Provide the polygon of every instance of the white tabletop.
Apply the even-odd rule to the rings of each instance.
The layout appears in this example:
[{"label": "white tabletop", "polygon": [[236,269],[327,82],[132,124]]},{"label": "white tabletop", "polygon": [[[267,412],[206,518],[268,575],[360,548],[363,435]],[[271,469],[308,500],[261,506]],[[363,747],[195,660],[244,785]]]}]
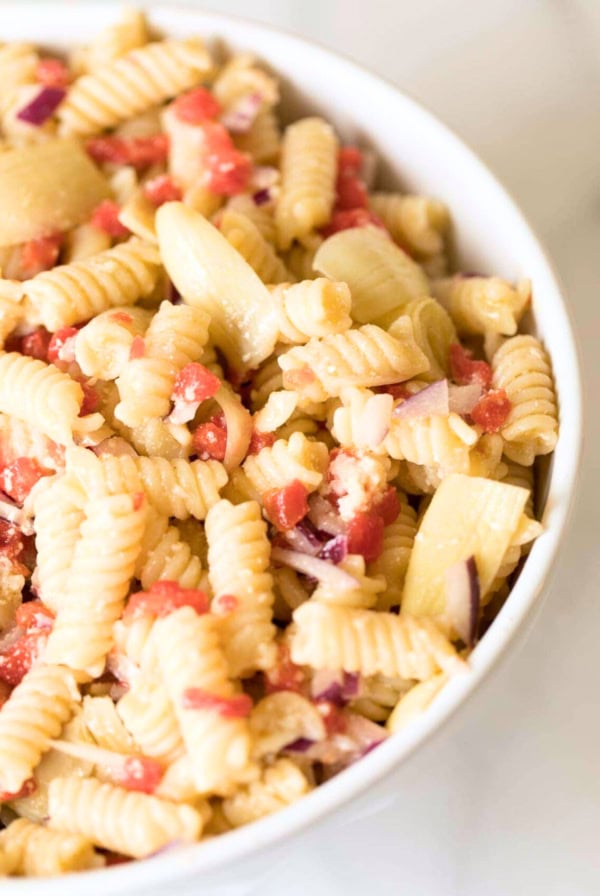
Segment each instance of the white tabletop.
[{"label": "white tabletop", "polygon": [[316,39],[351,56],[394,81],[424,103],[449,124],[487,161],[514,195],[546,243],[563,279],[583,348],[588,399],[586,460],[576,513],[540,617],[523,648],[506,660],[443,732],[426,745],[412,764],[412,781],[397,806],[324,836],[319,830],[288,850],[285,866],[277,865],[260,889],[261,896],[343,896],[407,894],[413,896],[501,896],[525,893],[529,896],[584,896],[600,892],[600,716],[598,696],[600,689],[600,553],[597,534],[600,473],[597,403],[600,389],[598,284],[600,279],[600,0],[253,0],[215,0],[204,7],[253,17]]}]

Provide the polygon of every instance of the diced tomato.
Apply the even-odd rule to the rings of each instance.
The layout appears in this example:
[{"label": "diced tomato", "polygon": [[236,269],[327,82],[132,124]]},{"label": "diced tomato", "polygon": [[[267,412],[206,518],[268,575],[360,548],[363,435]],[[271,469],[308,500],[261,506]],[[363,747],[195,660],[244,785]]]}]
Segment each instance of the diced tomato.
[{"label": "diced tomato", "polygon": [[50,363],[55,363],[59,361],[66,363],[72,363],[75,359],[75,341],[78,331],[76,327],[65,327],[55,332],[52,336],[49,343],[47,353],[47,358]]},{"label": "diced tomato", "polygon": [[126,326],[130,325],[133,321],[133,317],[130,313],[123,311],[115,311],[109,315],[111,320]]},{"label": "diced tomato", "polygon": [[338,174],[342,173],[347,176],[359,177],[361,171],[364,159],[362,151],[357,146],[348,145],[340,147],[338,155]]},{"label": "diced tomato", "polygon": [[324,700],[316,701],[316,706],[323,720],[326,730],[327,736],[331,736],[335,734],[342,733],[346,730],[346,718],[344,713],[335,703]]},{"label": "diced tomato", "polygon": [[262,501],[264,509],[269,519],[279,530],[283,531],[293,528],[308,512],[308,491],[301,481],[295,479],[284,487],[277,489],[271,489],[262,495]]},{"label": "diced tomato", "polygon": [[512,404],[504,389],[499,389],[490,391],[483,395],[473,408],[470,415],[474,423],[481,425],[486,433],[493,433],[497,432],[502,428],[511,412]]},{"label": "diced tomato", "polygon": [[19,791],[14,792],[4,791],[0,791],[0,802],[9,801],[24,798],[31,795],[36,791],[37,787],[36,780],[32,777],[23,784]]},{"label": "diced tomato", "polygon": [[179,201],[182,197],[182,190],[169,175],[164,174],[152,179],[145,184],[143,190],[144,194],[149,201],[157,207],[169,201]]},{"label": "diced tomato", "polygon": [[305,689],[306,681],[304,670],[292,661],[288,645],[279,643],[276,663],[273,668],[264,673],[264,678],[265,690],[267,694],[289,690],[300,694]]},{"label": "diced tomato", "polygon": [[203,126],[205,141],[205,155],[204,160],[207,172],[206,179],[207,186],[210,191],[218,195],[231,196],[243,192],[247,186],[252,170],[252,162],[250,157],[240,152],[234,145],[231,137],[223,125],[215,122],[206,122]]},{"label": "diced tomato", "polygon": [[239,600],[236,596],[229,594],[221,594],[214,598],[211,605],[211,611],[219,615],[226,615],[236,610],[239,605]]},{"label": "diced tomato", "polygon": [[0,654],[0,679],[13,686],[18,685],[40,655],[48,634],[48,630],[37,629],[25,634]]},{"label": "diced tomato", "polygon": [[130,165],[137,168],[143,168],[153,164],[166,161],[168,155],[169,143],[167,134],[158,134],[146,137],[123,138],[115,136],[106,136],[94,138],[87,141],[86,148],[89,155],[97,162]]},{"label": "diced tomato", "polygon": [[371,225],[377,226],[385,231],[385,226],[379,217],[367,209],[363,208],[351,208],[349,209],[342,209],[334,212],[328,224],[321,229],[322,236],[328,237],[343,230]]},{"label": "diced tomato", "polygon": [[38,327],[37,329],[22,337],[20,348],[21,353],[43,361],[47,361],[48,350],[51,340],[51,334],[43,327]]},{"label": "diced tomato", "polygon": [[149,615],[163,617],[184,606],[190,606],[199,614],[205,614],[209,608],[209,600],[205,592],[197,589],[183,589],[177,582],[168,580],[161,580],[152,584],[148,591],[143,591],[132,594],[124,611],[123,618]]},{"label": "diced tomato", "polygon": [[198,87],[181,95],[173,102],[172,107],[175,114],[181,121],[192,124],[199,124],[211,119],[218,117],[222,112],[221,105],[211,91],[203,87]]},{"label": "diced tomato", "polygon": [[492,383],[492,370],[489,364],[482,360],[473,360],[470,353],[466,350],[458,343],[454,343],[450,345],[449,360],[452,380],[460,385],[465,385],[473,383],[478,383],[485,389],[489,389]]},{"label": "diced tomato", "polygon": [[3,468],[0,472],[0,489],[17,503],[22,504],[35,484],[44,476],[51,475],[53,471],[44,468],[36,459],[28,457],[21,457]]},{"label": "diced tomato", "polygon": [[62,233],[31,240],[23,244],[21,249],[20,266],[21,278],[26,279],[32,278],[42,271],[52,268],[56,263],[59,254],[62,241]]},{"label": "diced tomato", "polygon": [[126,789],[150,794],[154,793],[163,775],[164,770],[160,762],[151,758],[140,756],[128,756],[122,765],[111,770],[111,778],[118,785]]},{"label": "diced tomato", "polygon": [[276,437],[274,433],[261,432],[255,429],[253,429],[248,450],[248,455],[258,454],[264,447],[270,447],[274,444]]},{"label": "diced tomato", "polygon": [[16,525],[0,518],[0,553],[12,560],[19,557],[23,549],[23,536],[21,531]]},{"label": "diced tomato", "polygon": [[61,88],[63,89],[67,87],[70,81],[70,76],[66,65],[62,60],[55,58],[48,57],[40,59],[36,67],[36,77],[38,81],[46,87]]},{"label": "diced tomato", "polygon": [[349,521],[347,529],[348,545],[348,551],[352,554],[361,554],[367,563],[372,562],[379,557],[383,548],[384,521],[380,515],[374,512],[360,512]]},{"label": "diced tomato", "polygon": [[222,717],[228,719],[246,718],[252,709],[252,700],[248,694],[240,694],[229,697],[220,696],[201,689],[192,687],[185,690],[182,696],[182,704],[185,709],[204,710],[212,710]]},{"label": "diced tomato", "polygon": [[172,394],[173,401],[181,400],[185,402],[200,402],[213,397],[222,385],[220,379],[203,365],[196,362],[191,362],[184,366],[177,374]]},{"label": "diced tomato", "polygon": [[17,625],[28,633],[35,630],[46,630],[51,629],[55,618],[53,612],[45,605],[41,601],[36,599],[22,604],[17,610],[15,619]]},{"label": "diced tomato", "polygon": [[338,177],[336,188],[336,210],[349,210],[366,209],[368,204],[368,193],[364,184],[360,179],[346,176],[347,177]]},{"label": "diced tomato", "polygon": [[380,498],[373,506],[372,510],[382,518],[385,526],[391,525],[397,518],[400,512],[401,507],[397,492],[393,486],[389,486]]},{"label": "diced tomato", "polygon": [[134,360],[139,359],[144,357],[146,352],[146,346],[145,341],[143,337],[139,336],[135,336],[131,343],[129,355],[129,360]]},{"label": "diced tomato", "polygon": [[205,460],[212,459],[222,461],[225,457],[227,442],[227,429],[222,415],[217,415],[209,421],[201,424],[196,428],[192,438],[192,446],[199,459]]},{"label": "diced tomato", "polygon": [[98,408],[100,404],[100,396],[94,387],[84,380],[79,382],[84,394],[83,400],[79,415],[81,417],[95,412]]},{"label": "diced tomato", "polygon": [[404,400],[410,397],[411,393],[408,389],[405,384],[401,383],[393,384],[382,386],[374,391],[390,394],[396,400],[400,399]]},{"label": "diced tomato", "polygon": [[94,210],[91,217],[91,225],[113,237],[117,238],[126,236],[130,233],[129,229],[122,224],[118,217],[120,211],[120,207],[115,201],[107,199],[102,201]]}]

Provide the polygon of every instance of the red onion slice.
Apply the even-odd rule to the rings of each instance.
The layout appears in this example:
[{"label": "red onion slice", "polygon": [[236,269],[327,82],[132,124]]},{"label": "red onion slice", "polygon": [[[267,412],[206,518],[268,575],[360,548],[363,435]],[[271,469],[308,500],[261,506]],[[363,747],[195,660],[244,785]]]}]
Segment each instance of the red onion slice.
[{"label": "red onion slice", "polygon": [[483,390],[481,385],[476,383],[461,386],[449,384],[449,410],[462,416],[469,414],[482,396]]},{"label": "red onion slice", "polygon": [[262,188],[253,193],[252,198],[256,206],[261,206],[268,203],[272,198],[270,189],[266,188]]},{"label": "red onion slice", "polygon": [[359,673],[349,673],[341,671],[318,670],[314,673],[311,683],[311,694],[313,699],[321,701],[325,700],[341,707],[358,695],[359,689]]},{"label": "red onion slice", "polygon": [[476,638],[480,605],[480,582],[475,557],[471,556],[467,560],[460,561],[446,570],[446,617],[463,642],[468,646],[472,646]]},{"label": "red onion slice", "polygon": [[60,88],[52,87],[42,87],[37,95],[25,106],[17,113],[17,119],[35,126],[42,126],[53,114],[66,95],[66,91]]},{"label": "red onion slice", "polygon": [[320,542],[314,535],[310,535],[298,526],[285,532],[285,540],[295,551],[315,557],[319,554],[322,546]]},{"label": "red onion slice", "polygon": [[301,737],[283,747],[286,752],[301,753],[305,753],[317,742],[307,738]]},{"label": "red onion slice", "polygon": [[272,551],[272,557],[273,561],[290,567],[303,574],[311,577],[325,584],[334,589],[345,590],[353,590],[360,586],[359,581],[353,576],[336,566],[326,561],[298,552],[275,547]]},{"label": "red onion slice", "polygon": [[394,409],[393,416],[397,417],[410,418],[437,416],[445,416],[449,414],[449,395],[448,382],[445,378],[428,386],[404,401]]},{"label": "red onion slice", "polygon": [[346,526],[327,500],[318,494],[313,494],[309,499],[309,509],[308,518],[318,530],[322,531],[331,535],[341,535],[346,533]]},{"label": "red onion slice", "polygon": [[262,104],[262,95],[258,92],[241,96],[225,114],[220,117],[221,124],[225,126],[231,133],[243,134],[249,131],[257,116]]},{"label": "red onion slice", "polygon": [[346,535],[338,535],[328,541],[323,545],[318,553],[319,558],[325,560],[329,561],[337,565],[345,559],[348,553],[348,539]]}]

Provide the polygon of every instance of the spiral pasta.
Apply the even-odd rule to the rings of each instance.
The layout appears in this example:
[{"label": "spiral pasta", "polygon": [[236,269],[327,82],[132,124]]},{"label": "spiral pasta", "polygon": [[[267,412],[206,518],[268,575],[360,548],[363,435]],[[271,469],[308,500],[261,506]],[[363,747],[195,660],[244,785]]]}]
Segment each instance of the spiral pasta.
[{"label": "spiral pasta", "polygon": [[115,409],[115,417],[132,428],[152,418],[163,417],[169,413],[172,394],[177,372],[187,364],[201,358],[208,336],[208,315],[201,309],[186,305],[174,305],[165,300],[152,319],[146,332],[144,355],[128,362],[117,381],[121,401]]},{"label": "spiral pasta", "polygon": [[447,472],[467,472],[469,464],[469,452],[471,447],[476,444],[478,437],[477,431],[466,423],[459,415],[452,413],[447,416],[413,417],[392,417],[389,434],[386,436],[384,444],[391,457],[423,466],[435,465],[440,469]]},{"label": "spiral pasta", "polygon": [[123,306],[118,311],[110,310],[100,313],[78,331],[75,343],[75,359],[85,375],[106,380],[114,380],[122,373],[127,363],[133,339],[146,331],[152,315],[148,310],[132,306]]},{"label": "spiral pasta", "polygon": [[264,106],[271,107],[277,104],[279,100],[279,86],[277,80],[257,64],[255,59],[251,54],[243,53],[233,57],[227,62],[219,73],[213,84],[214,94],[223,107],[230,108],[241,98],[251,95],[259,95]]},{"label": "spiral pasta", "polygon": [[308,491],[314,491],[320,486],[328,461],[327,448],[321,443],[310,441],[300,431],[291,435],[289,440],[279,439],[271,446],[263,448],[259,453],[248,457],[243,465],[244,471],[254,489],[261,495],[272,489],[280,488],[294,480],[300,481]]},{"label": "spiral pasta", "polygon": [[184,745],[178,721],[166,687],[158,675],[146,670],[146,674],[138,678],[117,704],[118,715],[145,755],[156,759],[166,764],[170,764],[178,759],[184,752]]},{"label": "spiral pasta", "polygon": [[210,58],[201,42],[196,40],[178,41],[167,40],[148,44],[134,49],[90,74],[84,75],[76,80],[58,111],[59,131],[64,136],[84,136],[97,133],[139,113],[193,86],[209,73],[211,66]]},{"label": "spiral pasta", "polygon": [[276,232],[273,208],[271,204],[267,205],[257,205],[251,196],[244,194],[240,194],[230,198],[226,205],[226,211],[231,210],[240,213],[252,221],[262,236],[268,243],[273,244],[276,242]]},{"label": "spiral pasta", "polygon": [[272,164],[277,161],[281,150],[281,134],[277,117],[271,109],[261,109],[247,132],[235,136],[236,146],[243,152],[248,153],[256,164]]},{"label": "spiral pasta", "polygon": [[351,575],[357,582],[356,586],[347,588],[333,587],[326,583],[320,583],[313,592],[312,599],[326,604],[347,607],[370,609],[378,603],[378,597],[385,588],[385,580],[379,575],[366,575],[364,557],[359,554],[348,554],[344,560],[339,563],[338,567]]},{"label": "spiral pasta", "polygon": [[[52,482],[35,496],[34,503],[35,516],[34,525],[37,563],[33,578],[33,582],[45,604],[55,612],[63,602],[75,549],[85,517],[83,509],[85,498],[80,489],[67,477],[61,477]],[[60,519],[60,526],[56,525],[56,518]]]},{"label": "spiral pasta", "polygon": [[74,431],[85,429],[88,421],[102,420],[98,415],[91,415],[87,418],[79,418],[83,397],[83,390],[79,384],[54,366],[16,352],[0,353],[0,412],[10,415],[38,428],[47,436],[62,445],[72,444]]},{"label": "spiral pasta", "polygon": [[173,704],[192,766],[193,779],[199,793],[226,792],[233,782],[240,781],[247,772],[250,744],[247,721],[242,718],[228,718],[212,708],[187,708],[184,704],[184,693],[191,688],[198,688],[205,693],[226,699],[235,696],[235,690],[229,679],[226,659],[220,644],[218,620],[209,615],[200,616],[187,606],[156,621],[153,635],[156,639],[159,663],[166,688]]},{"label": "spiral pasta", "polygon": [[293,284],[284,284],[272,290],[272,295],[276,298],[279,318],[279,339],[283,342],[294,344],[303,344],[313,337],[323,337],[348,331],[352,322],[350,316],[351,298],[347,284],[332,282],[324,277]]},{"label": "spiral pasta", "polygon": [[385,591],[378,597],[377,608],[386,611],[401,605],[402,590],[411,553],[417,531],[417,518],[416,513],[405,498],[401,495],[401,509],[396,521],[385,527],[383,539],[383,548],[379,558],[369,565],[369,574],[384,576],[386,583]]},{"label": "spiral pasta", "polygon": [[[0,47],[0,81],[2,85],[3,99],[10,97],[12,91],[20,85],[34,82],[36,68],[38,61],[38,55],[35,49],[31,44],[17,42],[6,44]],[[0,103],[1,108],[4,103]]]},{"label": "spiral pasta", "polygon": [[510,337],[517,332],[519,322],[530,302],[531,296],[531,284],[529,280],[520,280],[514,288],[507,282],[497,277],[473,277],[459,274],[454,277],[433,281],[433,294],[447,308],[460,333],[477,334],[496,333]]},{"label": "spiral pasta", "polygon": [[113,625],[113,638],[115,652],[124,656],[139,667],[150,668],[156,661],[154,644],[150,636],[152,632],[154,621],[154,616],[145,614],[138,617],[124,619],[120,619]]},{"label": "spiral pasta", "polygon": [[96,853],[90,840],[79,834],[68,834],[52,830],[23,818],[14,820],[5,830],[0,832],[0,849],[4,853],[8,873],[13,875],[46,876],[101,867],[105,864],[103,857]]},{"label": "spiral pasta", "polygon": [[338,142],[332,127],[320,117],[302,119],[287,127],[284,133],[281,154],[281,192],[276,205],[276,220],[279,249],[288,249],[294,239],[300,239],[327,223],[330,217],[334,200]]},{"label": "spiral pasta", "polygon": [[86,507],[86,518],[81,527],[81,536],[75,547],[64,601],[59,607],[57,619],[47,644],[45,656],[47,661],[60,663],[95,677],[101,674],[108,654],[113,644],[112,625],[121,614],[142,542],[146,515],[146,504],[138,506],[136,498],[127,493],[97,499]]},{"label": "spiral pasta", "polygon": [[427,369],[428,361],[414,341],[411,325],[409,321],[402,331],[397,323],[396,336],[392,337],[379,327],[369,324],[321,339],[311,339],[306,345],[295,347],[280,355],[278,360],[283,373],[284,388],[293,389],[312,401],[322,401],[329,397],[337,397],[343,388],[352,385],[371,387],[405,380]]},{"label": "spiral pasta", "polygon": [[198,588],[203,580],[203,576],[200,559],[194,555],[188,543],[182,539],[179,530],[174,526],[170,526],[166,517],[152,511],[149,513],[140,553],[136,564],[135,575],[142,585],[143,589],[147,589],[155,582],[162,579],[178,582],[182,588],[191,589]]},{"label": "spiral pasta", "polygon": [[504,452],[509,459],[525,466],[530,466],[538,455],[548,454],[554,450],[558,435],[558,411],[550,361],[542,344],[534,336],[522,335],[510,339],[495,353],[492,362],[494,388],[505,390],[512,405],[510,413],[501,430],[505,443]]},{"label": "spiral pasta", "polygon": [[314,261],[319,248],[324,239],[317,233],[313,233],[303,239],[303,243],[294,243],[285,255],[286,265],[298,281],[308,280],[316,278],[318,275],[313,266]]},{"label": "spiral pasta", "polygon": [[[457,335],[451,318],[442,306],[432,298],[425,297],[411,301],[403,307],[402,314],[409,318],[412,324],[415,341],[421,350],[429,360],[429,369],[421,372],[420,376],[424,381],[432,382],[445,378],[449,372],[448,362],[450,345],[457,341]],[[388,331],[393,336],[395,331],[395,324],[391,324]]]},{"label": "spiral pasta", "polygon": [[288,281],[291,275],[269,242],[264,238],[256,224],[248,217],[240,212],[228,208],[220,217],[219,229],[228,241],[250,265],[264,283],[280,283]]},{"label": "spiral pasta", "polygon": [[11,694],[0,714],[0,790],[16,794],[31,776],[41,757],[50,747],[52,739],[58,736],[64,723],[72,716],[80,697],[73,673],[64,667],[37,663],[24,677]]},{"label": "spiral pasta", "polygon": [[402,195],[398,193],[373,193],[369,199],[369,206],[383,222],[395,241],[421,259],[429,259],[444,252],[446,236],[450,225],[450,218],[447,206],[439,200],[424,196],[412,195]]},{"label": "spiral pasta", "polygon": [[126,242],[83,260],[42,272],[24,283],[25,296],[41,322],[48,330],[52,331],[84,321],[109,308],[128,305],[149,294],[156,285],[159,272],[159,257],[156,247],[134,237]]},{"label": "spiral pasta", "polygon": [[327,605],[320,602],[308,601],[294,612],[295,631],[292,640],[292,658],[296,663],[309,665],[318,669],[342,669],[348,672],[359,672],[364,675],[380,674],[412,679],[423,680],[441,670],[451,673],[462,671],[464,664],[449,641],[430,620],[352,608]]},{"label": "spiral pasta", "polygon": [[250,823],[290,805],[310,790],[309,783],[300,769],[289,759],[282,758],[275,761],[273,765],[266,767],[262,772],[260,779],[252,782],[223,801],[223,813],[231,825],[235,827]]},{"label": "spiral pasta", "polygon": [[138,793],[91,778],[84,779],[70,778],[54,778],[49,787],[49,827],[54,830],[82,835],[100,847],[126,855],[141,858],[149,855],[172,841],[190,842],[199,838],[202,828],[202,815],[190,806],[177,804],[142,793]]},{"label": "spiral pasta", "polygon": [[235,506],[228,501],[221,500],[211,508],[206,518],[206,532],[209,549],[209,578],[212,589],[217,598],[226,593],[237,598],[237,607],[221,620],[221,630],[231,676],[247,675],[259,669],[266,669],[273,663],[275,654],[274,636],[276,627],[272,624],[273,582],[268,570],[270,562],[270,544],[259,504],[251,500]]},{"label": "spiral pasta", "polygon": [[36,426],[9,414],[0,413],[0,453],[4,463],[9,464],[22,457],[35,458],[46,470],[58,470],[64,468],[64,449],[49,438]]},{"label": "spiral pasta", "polygon": [[116,23],[102,30],[86,48],[82,51],[81,55],[87,71],[92,71],[102,67],[133,49],[143,46],[148,40],[148,33],[144,15],[141,10],[127,8],[122,11],[121,18]]},{"label": "spiral pasta", "polygon": [[106,494],[114,494],[126,491],[135,492],[143,491],[154,508],[161,514],[183,520],[192,515],[197,519],[204,519],[209,508],[219,500],[219,491],[227,481],[227,474],[222,464],[215,460],[203,461],[197,460],[190,462],[181,458],[169,459],[157,457],[104,456],[96,458],[89,452],[75,450],[70,453],[68,461],[69,468],[82,484],[89,496],[95,497]]},{"label": "spiral pasta", "polygon": [[63,253],[63,261],[68,264],[82,261],[111,248],[111,237],[105,232],[87,222],[81,224],[69,232],[66,237]]},{"label": "spiral pasta", "polygon": [[97,745],[105,749],[123,754],[134,753],[136,749],[136,741],[126,729],[117,712],[115,704],[110,696],[92,696],[88,695],[83,698],[81,710],[81,721]]}]

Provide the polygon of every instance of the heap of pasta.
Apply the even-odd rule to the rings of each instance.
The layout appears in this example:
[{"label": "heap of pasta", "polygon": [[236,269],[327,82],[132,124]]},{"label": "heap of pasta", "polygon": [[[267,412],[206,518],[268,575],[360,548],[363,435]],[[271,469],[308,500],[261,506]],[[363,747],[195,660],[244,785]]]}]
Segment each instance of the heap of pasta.
[{"label": "heap of pasta", "polygon": [[559,422],[550,361],[538,338],[518,329],[531,300],[530,282],[454,272],[448,209],[437,198],[374,190],[371,153],[343,143],[329,122],[312,115],[280,128],[278,81],[249,54],[217,62],[198,38],[165,40],[150,34],[142,13],[132,11],[65,62],[23,43],[0,46],[0,196],[0,492],[0,874],[47,875],[104,865],[220,834],[283,808],[345,768],[424,711],[452,676],[467,673],[469,652],[503,605],[513,573],[542,528],[535,518],[534,462],[555,449]]}]

